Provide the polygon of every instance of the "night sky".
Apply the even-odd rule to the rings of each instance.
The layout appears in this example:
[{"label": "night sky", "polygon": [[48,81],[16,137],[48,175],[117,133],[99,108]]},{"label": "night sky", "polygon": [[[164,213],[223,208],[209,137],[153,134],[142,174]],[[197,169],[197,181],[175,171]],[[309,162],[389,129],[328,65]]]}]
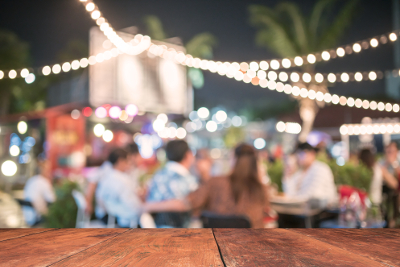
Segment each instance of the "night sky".
[{"label": "night sky", "polygon": [[[248,5],[256,3],[273,7],[279,1],[275,0],[254,1],[232,0],[140,0],[96,0],[96,4],[116,30],[131,26],[138,26],[140,32],[144,32],[143,19],[145,15],[155,15],[159,16],[169,37],[178,36],[185,42],[198,33],[209,31],[218,38],[219,44],[214,53],[214,59],[222,61],[247,61],[276,58],[273,53],[255,45],[255,28],[249,26]],[[88,30],[95,25],[78,0],[0,0],[0,28],[13,31],[23,40],[30,44],[32,55],[33,67],[56,63],[56,56],[69,40],[77,39],[88,42]],[[205,73],[205,88],[196,91],[196,100],[198,105],[205,105],[211,108],[219,104],[231,109],[238,110],[248,105],[265,106],[279,99],[288,99],[286,95],[239,82],[211,73]],[[340,43],[346,44],[392,31],[392,2],[388,0],[362,0],[358,14],[351,28]],[[373,50],[371,49],[339,59],[334,59],[317,67],[321,72],[350,72],[374,70],[389,70],[394,68],[393,57],[393,44],[386,44]],[[331,92],[346,95],[370,97],[384,92],[384,81],[340,84],[331,89]],[[309,10],[315,1],[311,0],[297,0],[305,11]]]}]

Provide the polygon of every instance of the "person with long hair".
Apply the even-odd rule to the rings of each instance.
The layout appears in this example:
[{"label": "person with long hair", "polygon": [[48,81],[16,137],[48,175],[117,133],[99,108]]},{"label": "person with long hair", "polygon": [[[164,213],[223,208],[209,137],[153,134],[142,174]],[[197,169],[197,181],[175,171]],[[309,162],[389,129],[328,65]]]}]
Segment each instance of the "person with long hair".
[{"label": "person with long hair", "polygon": [[258,172],[257,157],[255,149],[251,146],[247,144],[241,144],[235,150],[235,163],[233,169],[229,175],[210,179],[198,189],[190,194],[184,199],[145,203],[144,208],[146,212],[184,211],[195,210],[199,209],[223,215],[243,215],[247,216],[253,228],[263,228],[263,212],[268,205],[267,192],[265,187],[262,183]]}]

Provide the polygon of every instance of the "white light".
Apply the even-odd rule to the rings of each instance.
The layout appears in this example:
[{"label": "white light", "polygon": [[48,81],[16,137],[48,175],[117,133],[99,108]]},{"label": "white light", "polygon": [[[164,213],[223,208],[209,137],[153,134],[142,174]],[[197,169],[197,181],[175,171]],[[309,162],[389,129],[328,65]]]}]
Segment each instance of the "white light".
[{"label": "white light", "polygon": [[361,108],[363,104],[362,100],[358,98],[358,99],[355,100],[355,105],[357,108]]},{"label": "white light", "polygon": [[394,104],[393,107],[393,111],[397,113],[398,111],[399,113],[400,107],[398,104]]},{"label": "white light", "polygon": [[370,106],[370,104],[368,100],[364,100],[362,106],[364,109],[368,109]]},{"label": "white light", "polygon": [[32,73],[31,73],[25,78],[25,82],[28,84],[32,84],[35,80],[36,78],[34,74]]},{"label": "white light", "polygon": [[385,108],[385,106],[383,102],[379,102],[378,105],[378,109],[379,111],[383,111]]},{"label": "white light", "polygon": [[279,61],[275,60],[272,60],[270,63],[271,68],[275,70],[279,69],[280,66]]},{"label": "white light", "polygon": [[106,130],[103,135],[103,139],[106,143],[107,141],[107,143],[112,141],[114,136],[112,131],[108,130]]},{"label": "white light", "polygon": [[298,66],[302,66],[303,64],[303,59],[301,57],[297,56],[296,58],[295,56],[294,63]]},{"label": "white light", "polygon": [[25,68],[20,72],[21,77],[24,78],[28,76],[29,74],[29,70]]},{"label": "white light", "polygon": [[271,90],[275,90],[277,86],[277,83],[274,81],[272,80],[268,82],[268,88]]},{"label": "white light", "polygon": [[340,166],[344,166],[345,164],[345,159],[342,157],[338,157],[336,161],[337,165]]},{"label": "white light", "polygon": [[328,61],[330,58],[330,53],[326,51],[324,51],[321,55],[321,56],[323,60]]},{"label": "white light", "polygon": [[180,128],[177,129],[176,135],[178,139],[184,139],[186,137],[187,133],[185,129],[180,127]]},{"label": "white light", "polygon": [[336,105],[337,104],[338,104],[340,100],[338,95],[335,94],[333,95],[332,96],[331,102]]},{"label": "white light", "polygon": [[218,127],[217,123],[213,121],[209,121],[208,123],[207,121],[206,127],[207,131],[211,132],[215,132],[216,131]]},{"label": "white light", "polygon": [[336,52],[339,57],[343,57],[345,54],[345,50],[344,49],[340,47],[341,48],[338,48]]},{"label": "white light", "polygon": [[284,87],[284,92],[287,94],[291,94],[292,92],[292,86],[290,84],[286,84]]},{"label": "white light", "polygon": [[256,77],[256,72],[250,69],[247,71],[247,76],[251,78],[251,79],[255,77]]},{"label": "white light", "polygon": [[216,118],[218,121],[219,122],[225,122],[227,118],[227,115],[225,111],[221,110],[216,113]]},{"label": "white light", "polygon": [[290,78],[292,82],[298,82],[300,78],[299,74],[294,72],[292,74],[291,72]]},{"label": "white light", "polygon": [[92,19],[97,20],[99,17],[100,19],[101,14],[100,11],[96,10],[94,11],[93,11],[91,15]]},{"label": "white light", "polygon": [[385,107],[386,111],[388,112],[392,111],[393,107],[390,103],[387,103]]},{"label": "white light", "polygon": [[157,120],[159,120],[165,124],[168,122],[168,116],[166,114],[162,113],[157,116]]},{"label": "white light", "polygon": [[326,92],[324,96],[324,100],[326,103],[330,103],[332,101],[332,97],[331,94],[327,93]]},{"label": "white light", "polygon": [[278,132],[284,132],[286,128],[286,126],[284,122],[281,121],[276,124],[276,128]]},{"label": "white light", "polygon": [[378,46],[379,44],[378,40],[374,38],[372,39],[371,39],[370,43],[373,48],[374,46],[374,48]]},{"label": "white light", "polygon": [[79,118],[80,116],[80,111],[76,109],[74,109],[71,113],[71,115],[72,119],[76,119],[75,120]]},{"label": "white light", "polygon": [[316,92],[313,90],[309,90],[308,93],[308,98],[312,100],[314,100],[316,97]]},{"label": "white light", "polygon": [[268,74],[268,78],[273,81],[275,81],[277,78],[277,73],[274,71],[269,71]]},{"label": "white light", "polygon": [[302,77],[303,81],[307,83],[310,83],[312,79],[311,75],[308,73],[304,73]]},{"label": "white light", "polygon": [[317,73],[315,76],[315,78],[316,82],[321,83],[323,82],[324,78],[322,74],[321,73]]},{"label": "white light", "polygon": [[304,98],[308,97],[308,90],[306,88],[302,88],[300,91],[300,96]]},{"label": "white light", "polygon": [[158,132],[162,131],[165,127],[165,123],[161,120],[157,119],[153,122],[153,127],[154,131]]},{"label": "white light", "polygon": [[93,131],[96,137],[100,137],[104,134],[105,130],[105,129],[104,125],[100,124],[96,124],[93,130]]},{"label": "white light", "polygon": [[62,70],[65,72],[69,72],[71,69],[71,64],[67,62],[62,65]]},{"label": "white light", "polygon": [[348,82],[350,78],[348,74],[347,73],[343,73],[342,72],[341,77],[342,82]]},{"label": "white light", "polygon": [[290,68],[291,66],[291,61],[288,59],[286,58],[282,60],[282,66],[285,68]]},{"label": "white light", "polygon": [[261,60],[260,65],[261,70],[268,70],[269,66],[268,62],[264,61],[262,61]]},{"label": "white light", "polygon": [[353,51],[357,53],[359,53],[361,50],[362,49],[360,44],[359,43],[355,43],[353,46]]},{"label": "white light", "polygon": [[280,73],[279,74],[279,80],[283,81],[281,82],[286,82],[288,79],[288,74],[286,72],[282,72]]},{"label": "white light", "polygon": [[204,107],[201,108],[197,111],[198,117],[204,119],[208,118],[210,113],[208,109]]},{"label": "white light", "polygon": [[300,92],[300,88],[297,86],[293,86],[292,91],[292,95],[297,96],[299,96]]},{"label": "white light", "polygon": [[8,160],[4,162],[1,167],[1,172],[2,170],[3,175],[10,177],[15,175],[16,174],[18,169],[16,163],[10,160]]},{"label": "white light", "polygon": [[389,36],[389,39],[394,42],[395,41],[397,40],[397,35],[395,33],[391,33]]},{"label": "white light", "polygon": [[257,73],[257,77],[261,80],[266,79],[267,75],[265,71],[263,70],[259,70]]},{"label": "white light", "polygon": [[314,64],[316,62],[316,58],[315,55],[311,54],[310,53],[307,57],[307,61],[311,64]]},{"label": "white light", "polygon": [[354,98],[350,97],[347,99],[347,104],[349,107],[353,107],[355,103],[355,102]]},{"label": "white light", "polygon": [[332,83],[336,82],[336,75],[332,73],[331,72],[328,76],[328,80],[331,84]]},{"label": "white light", "polygon": [[261,149],[265,148],[266,144],[266,141],[262,138],[258,138],[254,140],[254,147],[257,149]]},{"label": "white light", "polygon": [[12,145],[9,150],[10,155],[14,157],[18,156],[20,153],[20,148],[16,145]]},{"label": "white light", "polygon": [[4,76],[4,72],[0,70],[0,79],[3,79]]},{"label": "white light", "polygon": [[59,74],[61,71],[61,66],[58,64],[57,64],[53,66],[52,69],[52,70],[54,74]]},{"label": "white light", "polygon": [[17,72],[14,70],[10,70],[8,74],[9,78],[11,79],[15,79],[17,76]]},{"label": "white light", "polygon": [[28,128],[28,126],[26,122],[24,121],[20,121],[17,126],[18,132],[21,134],[25,134],[27,132]]},{"label": "white light", "polygon": [[74,70],[76,70],[80,68],[80,62],[78,60],[74,60],[71,64],[71,68]]},{"label": "white light", "polygon": [[243,80],[244,76],[244,74],[240,71],[238,71],[235,75],[234,79],[235,78],[238,82],[239,81]]},{"label": "white light", "polygon": [[372,110],[376,110],[377,108],[377,103],[375,101],[371,101],[370,104],[370,109]]},{"label": "white light", "polygon": [[348,127],[344,125],[340,127],[340,134],[343,135],[347,135],[348,133]]},{"label": "white light", "polygon": [[285,126],[285,130],[287,133],[294,134],[299,134],[301,131],[301,125],[297,123],[289,122],[288,123],[287,122]]},{"label": "white light", "polygon": [[355,74],[355,80],[359,82],[362,81],[363,77],[362,73],[358,72],[356,73]]},{"label": "white light", "polygon": [[239,116],[234,116],[231,121],[233,126],[236,127],[240,127],[242,124],[242,118]]},{"label": "white light", "polygon": [[268,80],[264,79],[260,79],[259,85],[263,88],[266,88],[268,85]]},{"label": "white light", "polygon": [[215,148],[213,149],[211,149],[210,154],[211,158],[215,159],[219,159],[222,156],[221,149]]},{"label": "white light", "polygon": [[95,5],[92,3],[88,3],[86,6],[86,10],[90,12],[94,10],[95,9]]},{"label": "white light", "polygon": [[258,71],[259,67],[258,63],[256,62],[251,62],[249,65],[250,69],[255,72]]},{"label": "white light", "polygon": [[373,81],[377,79],[377,74],[373,71],[372,70],[369,74],[369,78],[372,82]]},{"label": "white light", "polygon": [[82,68],[86,68],[88,66],[89,62],[87,58],[82,58],[80,61],[80,67]]}]

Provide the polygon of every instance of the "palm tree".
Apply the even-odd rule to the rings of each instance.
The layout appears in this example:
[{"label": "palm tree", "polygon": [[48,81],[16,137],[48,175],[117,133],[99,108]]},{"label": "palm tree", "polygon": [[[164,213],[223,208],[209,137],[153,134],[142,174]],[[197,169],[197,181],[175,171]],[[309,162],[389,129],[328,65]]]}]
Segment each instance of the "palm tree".
[{"label": "palm tree", "polygon": [[[213,59],[213,49],[217,44],[217,40],[215,36],[208,32],[204,32],[196,35],[186,43],[185,48],[186,48],[186,52],[194,57],[197,57],[203,59]],[[153,39],[161,41],[167,39],[167,35],[164,30],[161,20],[156,16],[150,15],[145,17],[144,21],[149,35]],[[194,87],[198,89],[202,88],[204,84],[204,77],[202,71],[199,69],[193,68],[189,68],[188,75]]]},{"label": "palm tree", "polygon": [[[286,58],[291,58],[312,53],[318,52],[335,47],[351,23],[355,15],[359,0],[346,0],[337,13],[333,11],[337,8],[333,7],[339,0],[318,0],[309,15],[304,15],[299,6],[292,2],[282,2],[278,4],[273,8],[260,5],[251,5],[249,8],[251,25],[257,27],[256,42],[257,44],[271,50],[281,57]],[[314,120],[319,108],[323,107],[323,102],[300,97],[296,99],[299,101],[299,113],[303,123],[302,131],[299,137],[299,141],[305,141],[313,126]],[[304,87],[315,91],[328,92],[327,84],[317,84],[312,82],[308,85],[300,83],[294,84],[300,87]],[[302,71],[314,74],[314,65],[303,65]]]}]

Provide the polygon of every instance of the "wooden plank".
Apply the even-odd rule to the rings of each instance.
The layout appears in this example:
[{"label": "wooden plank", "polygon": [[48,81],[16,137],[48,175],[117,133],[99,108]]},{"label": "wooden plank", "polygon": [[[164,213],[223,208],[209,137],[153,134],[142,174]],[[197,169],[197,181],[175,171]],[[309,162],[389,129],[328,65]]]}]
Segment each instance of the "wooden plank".
[{"label": "wooden plank", "polygon": [[289,231],[284,229],[214,229],[214,234],[216,239],[226,266],[384,266],[383,264],[376,262],[364,257],[344,250],[337,247],[293,231]]},{"label": "wooden plank", "polygon": [[55,229],[34,228],[25,228],[23,229],[0,229],[0,242],[6,240],[11,239],[18,238],[29,235],[36,234],[48,231],[51,231]]},{"label": "wooden plank", "polygon": [[0,242],[0,266],[45,266],[61,260],[64,258],[77,253],[81,251],[127,231],[127,229],[58,229],[53,231],[49,231],[37,234],[25,236],[21,238],[7,240]]},{"label": "wooden plank", "polygon": [[54,264],[54,266],[157,266],[223,266],[217,246],[211,229],[132,229],[132,230],[99,244]]},{"label": "wooden plank", "polygon": [[388,229],[351,229],[353,230],[345,229],[313,229],[312,231],[309,229],[291,229],[291,231],[304,234],[305,235],[338,247],[350,252],[361,255],[375,261],[390,265],[400,266],[400,256],[399,252],[400,244],[400,230]]}]

